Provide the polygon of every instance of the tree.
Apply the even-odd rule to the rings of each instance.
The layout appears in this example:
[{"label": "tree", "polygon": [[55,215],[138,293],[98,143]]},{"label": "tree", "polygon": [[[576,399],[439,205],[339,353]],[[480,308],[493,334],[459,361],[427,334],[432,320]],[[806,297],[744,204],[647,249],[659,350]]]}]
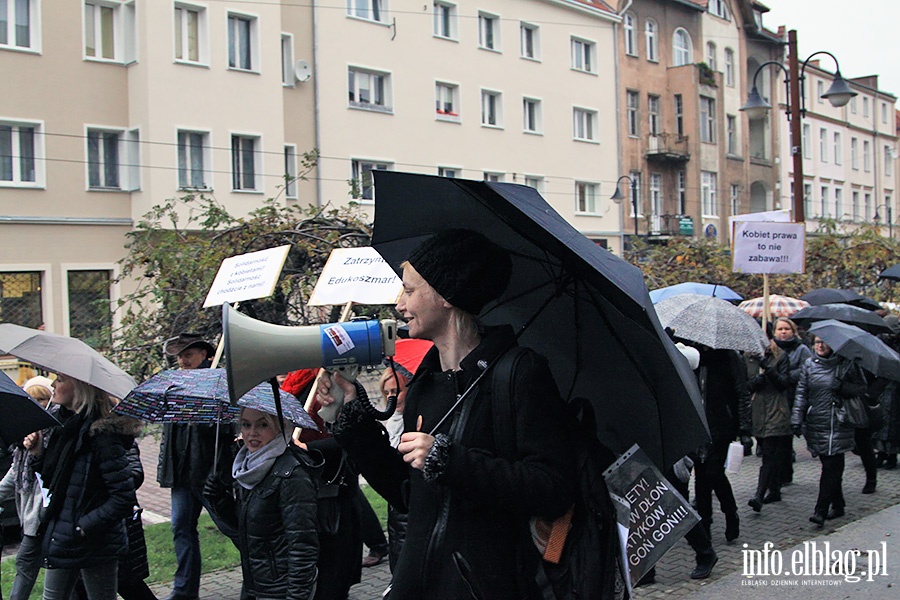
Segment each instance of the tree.
[{"label": "tree", "polygon": [[114,350],[119,364],[140,380],[166,366],[161,344],[184,330],[199,333],[212,340],[221,335],[221,309],[203,309],[202,305],[222,261],[231,256],[284,245],[291,246],[274,295],[269,298],[242,303],[242,309],[255,318],[282,325],[303,325],[337,319],[310,310],[306,303],[333,248],[367,246],[371,244],[371,230],[355,204],[339,209],[321,209],[314,207],[287,206],[272,198],[245,217],[234,217],[212,197],[191,194],[167,201],[148,212],[128,236],[126,257],[120,261],[122,279],[137,281],[136,290],[119,300],[120,325],[114,337]]}]

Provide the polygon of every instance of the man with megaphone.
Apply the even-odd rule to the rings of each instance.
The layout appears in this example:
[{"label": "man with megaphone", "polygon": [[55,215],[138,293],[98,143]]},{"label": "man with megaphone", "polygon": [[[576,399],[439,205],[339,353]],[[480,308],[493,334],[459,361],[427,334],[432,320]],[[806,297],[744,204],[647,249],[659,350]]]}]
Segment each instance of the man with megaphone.
[{"label": "man with megaphone", "polygon": [[[409,324],[410,336],[434,342],[408,386],[401,444],[393,449],[382,425],[365,408],[365,390],[335,374],[333,381],[321,377],[317,393],[322,405],[332,404],[335,385],[342,390],[345,402],[334,426],[334,434],[369,482],[394,508],[409,513],[407,534],[387,596],[392,600],[473,598],[503,600],[540,597],[535,585],[519,575],[517,546],[523,526],[531,516],[551,521],[564,514],[574,501],[573,457],[560,397],[546,360],[531,350],[521,350],[510,368],[510,384],[505,391],[492,389],[491,367],[517,343],[511,326],[484,327],[476,316],[505,290],[512,272],[509,254],[482,235],[466,229],[445,230],[424,241],[403,264],[403,294],[396,307]],[[515,405],[515,449],[499,448],[492,429],[492,399],[495,393],[511,396]]]}]

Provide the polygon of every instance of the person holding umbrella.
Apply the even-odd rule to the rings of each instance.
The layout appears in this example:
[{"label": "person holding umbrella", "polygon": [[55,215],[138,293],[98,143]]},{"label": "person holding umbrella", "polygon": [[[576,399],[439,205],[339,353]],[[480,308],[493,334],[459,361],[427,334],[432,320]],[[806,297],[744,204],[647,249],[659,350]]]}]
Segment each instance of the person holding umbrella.
[{"label": "person holding umbrella", "polygon": [[[511,377],[515,406],[516,459],[503,459],[504,449],[495,447],[492,423],[493,393],[489,369],[516,341],[510,326],[482,327],[476,315],[503,292],[511,277],[511,261],[508,253],[479,233],[463,229],[446,229],[421,242],[403,264],[403,293],[397,307],[409,325],[410,337],[434,341],[408,387],[404,415],[404,431],[398,449],[392,448],[383,426],[370,418],[360,403],[368,401],[362,388],[335,376],[334,383],[343,390],[346,402],[334,427],[335,436],[358,465],[369,483],[395,507],[409,514],[407,534],[393,577],[389,595],[392,600],[431,598],[476,598],[506,600],[537,597],[535,585],[519,575],[520,539],[530,517],[552,520],[563,515],[574,503],[574,464],[565,412],[546,360],[532,351],[522,353]],[[332,405],[331,382],[323,377],[317,392],[322,405]]]},{"label": "person holding umbrella", "polygon": [[[806,360],[812,357],[812,352],[808,346],[804,344],[799,334],[798,327],[793,321],[786,317],[778,317],[774,322],[774,340],[777,346],[788,355],[790,387],[787,391],[789,402],[792,406],[796,393],[796,387],[800,377],[802,367]],[[781,479],[781,485],[787,485],[793,481],[793,462],[796,457],[791,443],[791,458],[785,463],[781,463],[780,475]]]}]

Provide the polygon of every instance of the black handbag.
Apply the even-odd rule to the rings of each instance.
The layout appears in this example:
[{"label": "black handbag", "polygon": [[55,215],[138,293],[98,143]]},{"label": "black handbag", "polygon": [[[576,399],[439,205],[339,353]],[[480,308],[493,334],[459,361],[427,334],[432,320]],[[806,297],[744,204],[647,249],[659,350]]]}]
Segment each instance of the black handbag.
[{"label": "black handbag", "polygon": [[844,422],[856,428],[868,428],[870,425],[869,415],[865,401],[859,396],[853,396],[843,399]]}]

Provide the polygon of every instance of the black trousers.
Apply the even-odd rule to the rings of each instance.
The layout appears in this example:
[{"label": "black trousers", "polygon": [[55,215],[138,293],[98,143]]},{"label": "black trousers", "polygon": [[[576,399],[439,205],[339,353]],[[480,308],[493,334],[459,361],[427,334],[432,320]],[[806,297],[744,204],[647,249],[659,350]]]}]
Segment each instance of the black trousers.
[{"label": "black trousers", "polygon": [[729,441],[718,440],[713,442],[705,461],[695,461],[695,491],[697,512],[708,528],[712,521],[712,514],[713,510],[712,497],[714,492],[719,501],[721,511],[726,514],[732,514],[737,512],[737,506],[731,485],[725,473],[725,464],[727,456]]},{"label": "black trousers", "polygon": [[830,456],[820,455],[820,461],[822,465],[822,469],[820,477],[818,498],[815,507],[815,513],[822,516],[826,515],[831,507],[840,511],[846,507],[842,491],[842,479],[845,463],[844,454],[836,454]]},{"label": "black trousers", "polygon": [[[703,564],[709,562],[709,560],[715,553],[709,533],[702,523],[697,523],[685,536],[685,538],[695,553],[697,564]],[[687,500],[689,500],[689,486],[687,482],[683,482],[675,475],[673,470],[669,469],[666,474],[666,477],[676,490]]]},{"label": "black trousers", "polygon": [[875,482],[877,479],[877,473],[876,458],[872,441],[872,430],[869,428],[856,428],[854,436],[855,446],[854,453],[860,456],[865,472],[867,482]]},{"label": "black trousers", "polygon": [[792,438],[790,434],[783,436],[773,436],[756,438],[761,452],[761,463],[756,494],[757,498],[762,499],[767,492],[779,493],[781,486],[785,483],[784,479],[785,467],[790,468],[791,460]]}]

